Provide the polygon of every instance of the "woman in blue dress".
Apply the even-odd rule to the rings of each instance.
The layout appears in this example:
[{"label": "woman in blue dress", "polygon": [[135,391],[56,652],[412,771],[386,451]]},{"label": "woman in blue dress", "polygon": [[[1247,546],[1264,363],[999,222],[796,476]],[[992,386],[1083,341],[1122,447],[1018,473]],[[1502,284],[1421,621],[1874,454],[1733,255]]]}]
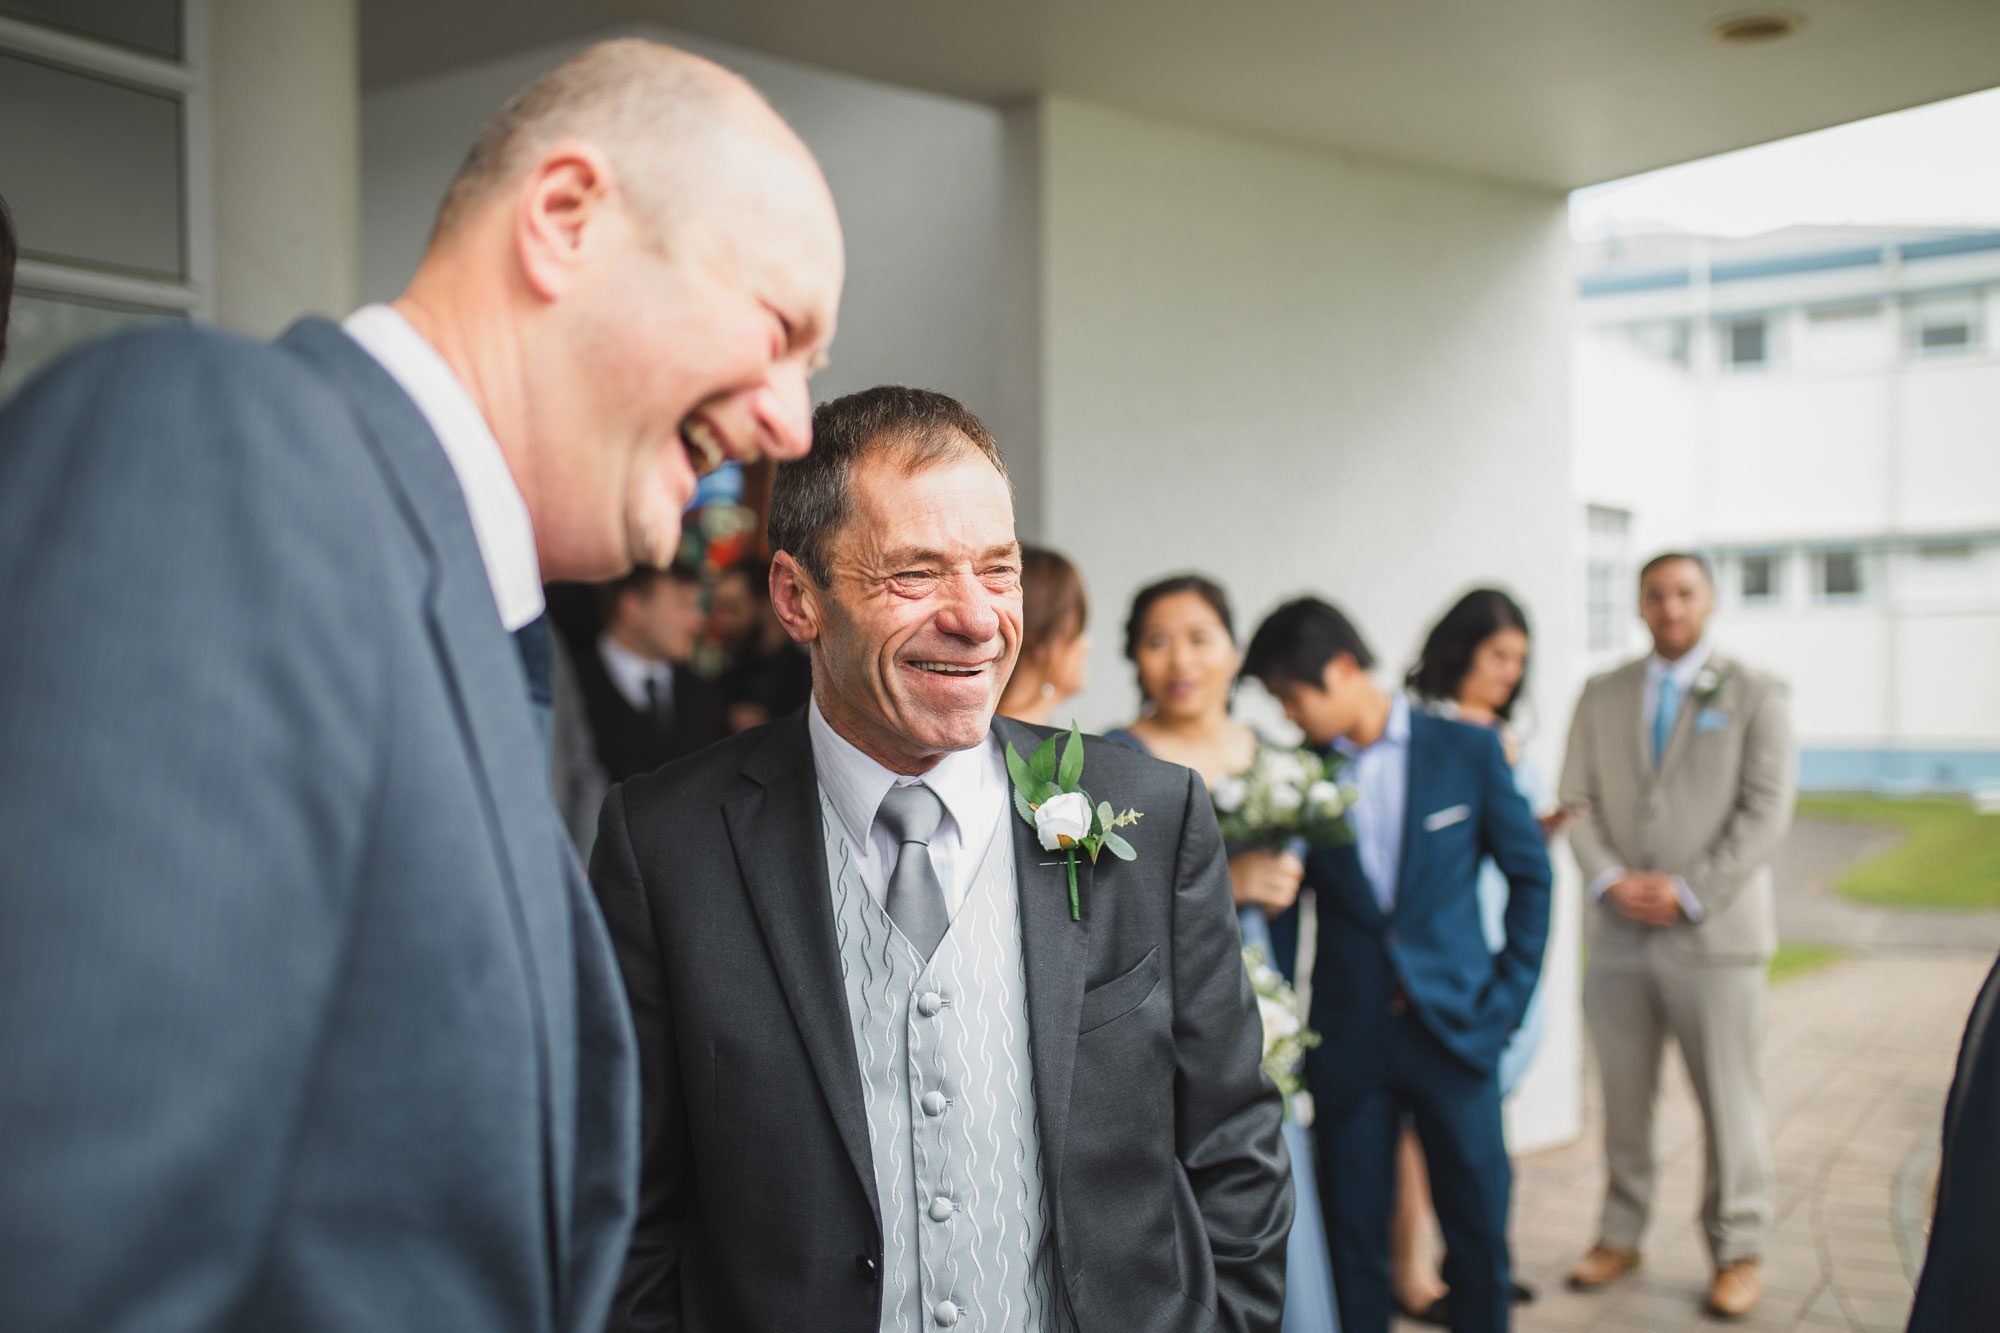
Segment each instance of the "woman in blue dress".
[{"label": "woman in blue dress", "polygon": [[[1432,629],[1405,684],[1415,703],[1434,714],[1493,729],[1499,734],[1518,789],[1532,809],[1543,808],[1547,788],[1523,754],[1513,723],[1525,688],[1531,640],[1525,611],[1506,593],[1495,589],[1474,589],[1459,600]],[[1397,1302],[1410,1316],[1439,1325],[1448,1322],[1448,1297],[1432,1242],[1436,1227],[1423,1156],[1414,1132],[1407,1128],[1398,1153],[1398,1211],[1392,1226],[1392,1281]],[[1543,995],[1538,985],[1523,1020],[1500,1057],[1497,1071],[1502,1100],[1511,1093],[1539,1049],[1544,1027]],[[1481,865],[1478,891],[1483,929],[1489,948],[1497,952],[1505,942],[1504,917],[1508,894],[1506,879],[1490,859]],[[1552,837],[1567,818],[1559,813],[1543,817],[1544,834]],[[1534,1292],[1516,1281],[1516,1302],[1532,1300]]]},{"label": "woman in blue dress", "polygon": [[[1107,733],[1109,737],[1195,770],[1209,784],[1250,767],[1258,743],[1255,733],[1228,713],[1240,660],[1227,597],[1216,583],[1196,575],[1185,575],[1150,585],[1136,594],[1126,628],[1125,653],[1136,669],[1146,711],[1128,727]],[[1296,1214],[1289,1240],[1283,1333],[1338,1333],[1333,1281],[1315,1179],[1310,1138],[1299,1118],[1296,1102],[1283,1130],[1295,1181]],[[1296,856],[1249,849],[1230,856],[1230,871],[1244,943],[1262,945],[1271,961],[1290,977],[1295,968],[1296,927],[1274,948],[1270,919],[1292,915],[1304,868]]]}]

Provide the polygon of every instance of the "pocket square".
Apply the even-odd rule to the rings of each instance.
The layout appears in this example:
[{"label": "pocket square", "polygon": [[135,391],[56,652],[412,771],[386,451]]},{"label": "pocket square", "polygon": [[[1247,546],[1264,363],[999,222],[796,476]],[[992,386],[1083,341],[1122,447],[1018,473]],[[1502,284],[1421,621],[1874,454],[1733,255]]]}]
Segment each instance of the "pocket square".
[{"label": "pocket square", "polygon": [[1471,813],[1469,805],[1459,804],[1432,813],[1424,819],[1423,826],[1426,832],[1435,832],[1467,819]]},{"label": "pocket square", "polygon": [[1704,708],[1698,715],[1696,721],[1696,730],[1699,735],[1727,730],[1732,720],[1730,715],[1715,708]]}]

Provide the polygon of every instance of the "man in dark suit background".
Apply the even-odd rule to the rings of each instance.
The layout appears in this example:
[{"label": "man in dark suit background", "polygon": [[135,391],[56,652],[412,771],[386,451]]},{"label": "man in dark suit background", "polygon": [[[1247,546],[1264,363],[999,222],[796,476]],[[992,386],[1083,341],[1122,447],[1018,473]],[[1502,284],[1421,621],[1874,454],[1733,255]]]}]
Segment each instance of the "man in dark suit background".
[{"label": "man in dark suit background", "polygon": [[[1549,927],[1551,871],[1539,825],[1516,788],[1498,737],[1489,730],[1431,716],[1380,687],[1369,674],[1375,658],[1346,616],[1325,601],[1307,597],[1280,607],[1261,624],[1245,652],[1243,672],[1268,687],[1312,745],[1345,755],[1340,781],[1356,786],[1353,844],[1316,850],[1308,858],[1306,882],[1318,892],[1319,915],[1310,1022],[1324,1041],[1306,1057],[1338,1299],[1344,1333],[1386,1333],[1392,1314],[1388,1243],[1394,1206],[1396,1147],[1406,1116],[1420,1135],[1445,1241],[1450,1326],[1464,1332],[1508,1328],[1512,1291],[1506,1232],[1511,1173],[1503,1136],[1496,1063],[1532,998]],[[1504,948],[1490,953],[1481,927],[1477,890],[1480,865],[1490,855],[1509,881]]]},{"label": "man in dark suit background", "polygon": [[730,730],[741,730],[767,722],[804,706],[811,694],[811,668],[808,653],[790,639],[770,604],[769,568],[763,561],[747,560],[725,569],[715,583],[712,620],[732,662],[719,681],[727,704]]},{"label": "man in dark suit background", "polygon": [[1989,1326],[2000,1313],[2000,1217],[2000,963],[1997,959],[1976,999],[1965,1030],[1944,1120],[1936,1203],[1925,1264],[1909,1322],[1909,1333],[1951,1333]]},{"label": "man in dark suit background", "polygon": [[336,325],[310,318],[267,346],[200,329],[137,331],[98,344],[52,367],[0,413],[0,738],[0,1327],[54,1333],[112,1330],[596,1330],[610,1299],[633,1209],[637,1101],[630,1024],[603,927],[555,820],[530,692],[538,659],[507,635],[535,624],[543,577],[599,579],[671,557],[697,471],[724,455],[797,457],[810,443],[806,376],[831,335],[843,261],[830,196],[804,147],[740,79],[668,47],[627,40],[594,47],[537,82],[490,123],[451,187],[422,265],[403,298]]},{"label": "man in dark suit background", "polygon": [[996,445],[977,419],[943,394],[877,388],[820,407],[811,457],[780,469],[772,503],[773,601],[790,635],[811,647],[815,692],[810,706],[610,792],[591,870],[633,1002],[645,1101],[640,1214],[612,1328],[847,1333],[906,1329],[1277,1330],[1292,1198],[1277,1091],[1260,1072],[1261,1027],[1240,959],[1226,861],[1205,788],[1191,773],[1111,742],[1085,739],[1080,781],[1091,797],[1145,816],[1124,831],[1137,858],[1080,862],[1075,920],[1064,865],[1013,807],[1002,743],[1028,755],[1048,732],[992,716],[1020,646],[1021,598],[1011,492]]},{"label": "man in dark suit background", "polygon": [[728,735],[724,697],[718,685],[703,679],[688,666],[704,624],[699,575],[683,565],[662,569],[640,568],[600,590],[604,629],[590,650],[576,657],[575,670],[599,761],[611,782],[618,782],[692,753]]}]

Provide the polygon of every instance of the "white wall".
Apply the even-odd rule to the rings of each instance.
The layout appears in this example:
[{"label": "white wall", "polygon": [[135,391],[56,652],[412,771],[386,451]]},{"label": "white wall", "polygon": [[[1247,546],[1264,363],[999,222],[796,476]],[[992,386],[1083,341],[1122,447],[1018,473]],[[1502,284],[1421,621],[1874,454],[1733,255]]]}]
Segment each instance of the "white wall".
[{"label": "white wall", "polygon": [[[857,79],[679,32],[645,26],[617,30],[658,38],[709,57],[747,77],[795,127],[817,156],[835,195],[846,238],[847,279],[830,367],[813,381],[818,400],[889,381],[937,389],[958,397],[986,421],[1030,484],[1035,467],[1037,418],[1032,391],[1020,392],[1022,367],[1033,370],[1033,306],[1022,299],[1032,288],[1034,213],[1017,205],[1033,193],[1020,187],[1018,150],[1010,157],[1008,119],[998,108]],[[531,79],[589,43],[565,43],[420,80],[367,90],[362,101],[363,299],[387,299],[398,293],[417,264],[442,191],[485,120]],[[1032,483],[1022,517],[1025,531],[1036,530]]]},{"label": "white wall", "polygon": [[[1283,597],[1315,590],[1347,606],[1384,659],[1384,680],[1399,676],[1426,627],[1466,587],[1499,582],[1523,598],[1545,650],[1537,660],[1535,757],[1552,776],[1573,685],[1569,665],[1567,381],[1570,300],[1564,198],[1417,170],[1317,155],[1056,99],[1043,106],[1044,498],[1051,536],[1089,575],[1094,606],[1093,686],[1076,704],[1087,727],[1129,719],[1138,704],[1117,633],[1131,592],[1153,578],[1190,567],[1211,573],[1232,590],[1243,632]],[[1568,896],[1549,952],[1552,1026],[1544,1058],[1513,1104],[1517,1148],[1575,1133],[1577,1072],[1575,905]]]}]

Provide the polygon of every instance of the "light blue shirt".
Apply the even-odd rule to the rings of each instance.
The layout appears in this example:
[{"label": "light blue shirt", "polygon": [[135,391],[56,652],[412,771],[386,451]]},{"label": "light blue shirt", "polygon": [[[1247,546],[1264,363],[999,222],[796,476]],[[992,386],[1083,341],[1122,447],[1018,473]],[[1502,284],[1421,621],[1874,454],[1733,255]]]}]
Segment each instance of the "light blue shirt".
[{"label": "light blue shirt", "polygon": [[1400,691],[1393,696],[1390,714],[1383,734],[1364,750],[1343,737],[1335,740],[1334,747],[1348,758],[1340,779],[1356,789],[1358,798],[1347,814],[1356,836],[1356,849],[1362,867],[1369,880],[1377,902],[1386,915],[1393,910],[1403,848],[1411,726],[1409,703]]}]

